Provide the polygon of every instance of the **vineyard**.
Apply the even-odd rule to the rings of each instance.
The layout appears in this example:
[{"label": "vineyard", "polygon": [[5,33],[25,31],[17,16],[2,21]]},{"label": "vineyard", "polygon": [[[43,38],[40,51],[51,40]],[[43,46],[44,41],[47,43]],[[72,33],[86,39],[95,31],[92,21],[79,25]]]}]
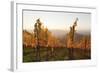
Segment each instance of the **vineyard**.
[{"label": "vineyard", "polygon": [[41,19],[37,19],[35,25],[34,23],[34,28],[32,32],[26,31],[28,30],[23,30],[23,62],[36,62],[49,61],[53,61],[68,60],[76,60],[87,59],[91,59],[91,39],[90,34],[88,35],[82,35],[77,33],[75,29],[75,28],[77,25],[78,17],[73,24],[73,26],[70,26],[70,32],[69,30],[68,34],[66,30],[66,35],[62,36],[64,37],[59,38],[52,34],[52,32],[46,27],[45,29],[41,21],[39,20]]}]

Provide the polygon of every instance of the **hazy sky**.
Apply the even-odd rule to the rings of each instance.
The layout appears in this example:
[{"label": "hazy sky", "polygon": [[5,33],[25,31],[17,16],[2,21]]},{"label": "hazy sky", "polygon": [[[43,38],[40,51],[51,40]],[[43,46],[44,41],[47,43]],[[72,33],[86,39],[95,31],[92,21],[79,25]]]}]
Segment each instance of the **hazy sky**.
[{"label": "hazy sky", "polygon": [[80,31],[81,30],[89,30],[90,32],[91,18],[91,14],[87,13],[80,13],[66,12],[54,12],[40,11],[23,11],[23,29],[29,30],[33,30],[34,29],[34,25],[37,19],[40,18],[41,22],[43,23],[44,27],[47,27],[49,29],[56,29],[65,30],[69,30],[69,27],[72,25],[76,18],[78,18],[79,19],[77,25],[79,25],[75,28],[78,28],[76,29]]}]

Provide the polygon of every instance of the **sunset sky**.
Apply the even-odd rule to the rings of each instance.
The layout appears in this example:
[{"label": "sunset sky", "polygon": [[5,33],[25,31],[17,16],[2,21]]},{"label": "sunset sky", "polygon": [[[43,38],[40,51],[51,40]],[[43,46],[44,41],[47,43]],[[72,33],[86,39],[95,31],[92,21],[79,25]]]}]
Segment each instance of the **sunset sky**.
[{"label": "sunset sky", "polygon": [[69,30],[69,28],[74,22],[77,17],[79,19],[77,24],[78,26],[77,25],[77,30],[81,31],[82,30],[86,30],[90,31],[91,19],[91,14],[89,13],[81,13],[67,12],[54,12],[50,11],[52,12],[48,11],[23,11],[23,29],[29,30],[33,30],[34,28],[34,24],[35,24],[37,19],[40,18],[41,22],[43,23],[44,27],[48,27],[47,28],[52,30],[53,29],[65,30]]}]

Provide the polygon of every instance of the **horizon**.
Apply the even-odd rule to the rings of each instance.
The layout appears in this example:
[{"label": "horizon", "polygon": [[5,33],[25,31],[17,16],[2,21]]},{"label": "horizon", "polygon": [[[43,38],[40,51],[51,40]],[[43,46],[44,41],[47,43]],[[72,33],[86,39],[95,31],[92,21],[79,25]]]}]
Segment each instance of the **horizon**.
[{"label": "horizon", "polygon": [[[66,34],[70,31],[58,29],[53,29],[48,31],[52,32],[53,35],[60,34]],[[76,33],[85,35],[89,34],[88,35],[90,34],[91,36],[91,31],[83,30],[79,31],[76,31]],[[25,30],[29,32],[29,33],[33,33],[35,31],[33,30]]]}]

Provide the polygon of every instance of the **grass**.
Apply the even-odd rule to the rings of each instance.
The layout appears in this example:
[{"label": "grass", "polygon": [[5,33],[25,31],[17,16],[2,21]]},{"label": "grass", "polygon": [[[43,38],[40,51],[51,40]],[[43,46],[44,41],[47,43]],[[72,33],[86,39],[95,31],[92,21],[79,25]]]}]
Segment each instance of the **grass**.
[{"label": "grass", "polygon": [[[70,49],[64,48],[54,48],[52,52],[51,48],[40,48],[40,52],[39,50],[40,55],[39,60],[40,58],[39,62],[48,61],[58,61],[69,60],[75,60],[86,59],[90,59],[91,58],[91,54],[90,50],[77,49],[73,49],[73,53],[72,54],[73,54],[73,58],[70,59],[70,56],[68,55],[71,55],[70,51],[68,50]],[[38,62],[37,59],[36,52],[36,48],[23,48],[23,62]]]}]

